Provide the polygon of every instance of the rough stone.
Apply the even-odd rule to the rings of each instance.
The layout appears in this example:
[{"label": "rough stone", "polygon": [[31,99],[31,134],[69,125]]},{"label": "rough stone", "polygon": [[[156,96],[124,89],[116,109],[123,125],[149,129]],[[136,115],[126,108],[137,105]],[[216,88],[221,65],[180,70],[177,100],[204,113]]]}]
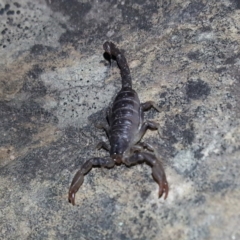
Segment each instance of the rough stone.
[{"label": "rough stone", "polygon": [[[132,0],[88,1],[84,0],[52,1],[0,0],[0,7],[0,159],[0,239],[52,239],[109,240],[116,239],[147,240],[171,240],[239,239],[240,205],[240,149],[240,20],[240,4],[237,0],[217,1],[184,1]],[[104,156],[108,153],[94,149],[97,143],[106,139],[105,133],[93,126],[98,122],[105,119],[104,112],[121,86],[119,70],[115,62],[111,65],[104,59],[102,45],[105,40],[112,40],[123,50],[130,65],[134,86],[142,102],[153,99],[163,110],[159,113],[152,110],[144,114],[161,125],[164,138],[160,139],[155,131],[148,131],[143,140],[154,145],[165,167],[170,189],[167,200],[157,198],[158,187],[152,178],[150,167],[144,164],[132,167],[119,166],[109,170],[93,169],[86,177],[83,185],[76,196],[76,206],[69,205],[67,198],[68,189],[74,174],[81,164],[91,156]]]}]

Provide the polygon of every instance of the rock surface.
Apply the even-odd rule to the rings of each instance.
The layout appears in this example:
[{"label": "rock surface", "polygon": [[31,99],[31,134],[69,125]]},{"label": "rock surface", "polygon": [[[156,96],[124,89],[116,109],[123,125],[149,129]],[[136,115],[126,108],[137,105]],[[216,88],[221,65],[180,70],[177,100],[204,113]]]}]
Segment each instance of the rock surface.
[{"label": "rock surface", "polygon": [[[0,0],[1,35],[0,40],[0,212],[0,239],[33,239],[130,240],[167,240],[240,239],[240,169],[240,2],[235,0],[215,1],[160,1],[154,0],[140,1],[96,1],[74,0],[6,1]],[[164,109],[160,114],[152,110],[145,114],[146,118],[160,122],[165,139],[160,139],[155,131],[148,131],[143,140],[155,146],[165,166],[170,189],[167,200],[157,199],[158,185],[153,181],[150,167],[144,164],[128,168],[121,166],[108,170],[94,169],[85,177],[85,181],[76,197],[76,206],[71,206],[67,199],[68,188],[76,170],[91,156],[105,156],[106,152],[95,150],[96,143],[107,138],[104,133],[93,126],[104,119],[104,112],[121,85],[119,70],[114,62],[111,68],[103,56],[102,44],[106,40],[114,41],[124,51],[132,72],[134,90],[138,91],[141,101],[154,100]]]}]

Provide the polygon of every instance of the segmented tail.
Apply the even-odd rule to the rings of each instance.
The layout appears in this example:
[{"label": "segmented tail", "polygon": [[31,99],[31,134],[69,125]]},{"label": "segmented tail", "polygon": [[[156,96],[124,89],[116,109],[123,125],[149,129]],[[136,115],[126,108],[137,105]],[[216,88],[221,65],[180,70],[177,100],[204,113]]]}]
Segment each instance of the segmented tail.
[{"label": "segmented tail", "polygon": [[132,88],[132,78],[131,80],[130,70],[126,59],[119,49],[118,49],[114,43],[108,41],[103,44],[103,48],[110,56],[113,60],[113,57],[116,58],[117,63],[120,69],[121,76],[122,80],[122,88]]}]

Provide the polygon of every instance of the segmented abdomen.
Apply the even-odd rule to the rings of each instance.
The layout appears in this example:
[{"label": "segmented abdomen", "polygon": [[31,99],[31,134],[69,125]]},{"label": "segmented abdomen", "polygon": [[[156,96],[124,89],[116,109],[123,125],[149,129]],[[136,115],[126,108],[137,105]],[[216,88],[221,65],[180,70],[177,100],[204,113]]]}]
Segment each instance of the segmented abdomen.
[{"label": "segmented abdomen", "polygon": [[133,90],[129,88],[127,89],[123,89],[119,92],[114,101],[112,107],[112,112],[110,122],[110,135],[118,136],[124,138],[128,138],[129,141],[131,141],[131,137],[135,135],[135,130],[136,132],[138,128],[140,123],[140,102],[137,93]]}]

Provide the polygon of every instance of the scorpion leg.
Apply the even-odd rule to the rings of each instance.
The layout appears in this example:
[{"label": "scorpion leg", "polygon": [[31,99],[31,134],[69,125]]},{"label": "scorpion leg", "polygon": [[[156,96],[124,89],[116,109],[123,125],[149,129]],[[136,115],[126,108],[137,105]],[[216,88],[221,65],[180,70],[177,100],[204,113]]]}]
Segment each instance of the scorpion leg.
[{"label": "scorpion leg", "polygon": [[99,123],[95,124],[95,127],[99,129],[103,129],[106,133],[108,137],[109,135],[109,126],[105,123]]},{"label": "scorpion leg", "polygon": [[139,148],[139,149],[136,150],[142,149],[140,151],[144,149],[146,149],[151,152],[153,152],[155,156],[158,156],[158,152],[157,151],[151,144],[143,142],[141,142],[137,144],[133,147],[135,147],[135,146]]},{"label": "scorpion leg", "polygon": [[161,128],[159,124],[152,121],[146,120],[148,121],[146,121],[143,123],[141,128],[140,129],[138,134],[139,140],[140,141],[142,137],[143,137],[147,130],[148,129],[154,130],[158,130],[158,133],[161,139],[169,139],[165,137],[164,137],[160,128]]},{"label": "scorpion leg", "polygon": [[[142,110],[145,111],[149,110],[152,107],[159,112],[162,110],[158,107],[158,105],[153,101],[148,101],[146,102],[141,104]],[[155,125],[155,128],[153,129],[157,129],[159,134],[160,138],[164,139],[168,139],[169,138],[163,137],[162,131],[160,129],[160,125],[156,123],[152,122],[150,123],[153,125]],[[143,134],[142,137],[144,134],[143,132]]]},{"label": "scorpion leg", "polygon": [[102,148],[107,151],[108,151],[109,153],[110,149],[109,145],[105,142],[101,141],[103,142],[100,142],[97,144],[96,149],[98,149],[98,150]]},{"label": "scorpion leg", "polygon": [[137,144],[132,147],[132,152],[138,152],[136,151],[140,152],[144,150],[145,149],[149,151],[154,153],[154,154],[157,159],[157,155],[158,157],[159,155],[157,151],[151,144],[143,142],[141,142]]},{"label": "scorpion leg", "polygon": [[84,180],[84,175],[88,173],[92,168],[93,167],[103,167],[110,168],[114,167],[115,163],[111,158],[105,158],[107,159],[101,158],[92,158],[85,162],[79,170],[78,170],[73,179],[69,190],[69,197],[68,195],[69,202],[75,205],[75,195],[77,191],[78,191]]},{"label": "scorpion leg", "polygon": [[146,152],[139,152],[132,155],[132,156],[127,159],[124,160],[125,165],[130,166],[135,164],[140,163],[144,161],[151,166],[152,166],[152,175],[156,182],[158,183],[159,187],[159,199],[164,193],[164,199],[166,199],[168,195],[168,189],[169,191],[168,184],[163,166],[162,165],[158,160],[154,154]]},{"label": "scorpion leg", "polygon": [[154,101],[148,101],[146,102],[141,104],[142,109],[143,111],[147,111],[148,110],[152,107],[158,111],[159,113],[161,110],[158,106]]},{"label": "scorpion leg", "polygon": [[143,142],[139,142],[141,143],[138,143],[135,145],[131,147],[131,152],[137,152],[137,151],[139,152],[145,149],[146,149],[151,152],[154,152],[155,154],[155,150],[154,148],[151,144]]},{"label": "scorpion leg", "polygon": [[141,142],[136,145],[134,146],[138,146],[142,149],[147,149],[149,151],[154,152],[155,150],[153,146],[151,144],[143,142]]},{"label": "scorpion leg", "polygon": [[[140,141],[141,139],[144,135],[148,129],[154,130],[158,130],[158,132],[160,131],[160,127],[159,124],[152,121],[147,120],[147,121],[144,122],[141,127],[138,133],[136,140],[136,142]],[[160,132],[159,134],[161,136],[162,136]]]},{"label": "scorpion leg", "polygon": [[110,125],[111,119],[111,107],[108,107],[106,111],[106,118],[109,125]]},{"label": "scorpion leg", "polygon": [[109,125],[111,120],[111,109],[109,106],[106,110],[106,117],[107,123],[105,122],[103,122],[95,124],[95,127],[100,129],[104,129],[108,136],[109,129]]}]

